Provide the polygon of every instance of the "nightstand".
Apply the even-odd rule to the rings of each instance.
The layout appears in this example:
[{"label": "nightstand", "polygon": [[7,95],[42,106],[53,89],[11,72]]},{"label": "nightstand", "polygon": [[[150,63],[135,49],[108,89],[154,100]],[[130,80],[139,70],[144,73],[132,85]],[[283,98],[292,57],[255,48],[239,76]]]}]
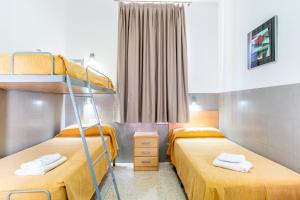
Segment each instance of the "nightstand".
[{"label": "nightstand", "polygon": [[141,170],[147,171],[158,170],[159,168],[159,136],[157,132],[135,132],[134,137],[134,170],[137,171],[143,171]]}]

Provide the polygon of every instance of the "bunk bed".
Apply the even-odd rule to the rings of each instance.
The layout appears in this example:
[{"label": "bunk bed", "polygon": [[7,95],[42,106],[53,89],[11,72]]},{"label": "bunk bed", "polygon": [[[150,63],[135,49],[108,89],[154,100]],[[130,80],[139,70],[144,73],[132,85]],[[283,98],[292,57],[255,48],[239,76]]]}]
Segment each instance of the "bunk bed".
[{"label": "bunk bed", "polygon": [[[108,172],[112,178],[112,184],[114,188],[117,199],[121,199],[119,193],[111,163],[116,158],[117,146],[115,134],[112,128],[106,127],[101,124],[100,116],[95,103],[94,94],[111,94],[115,93],[112,81],[106,76],[89,66],[87,67],[77,64],[59,55],[53,55],[47,52],[19,52],[12,54],[0,54],[0,89],[11,90],[18,90],[62,94],[69,94],[71,99],[77,124],[76,128],[71,129],[71,134],[60,134],[56,137],[45,142],[0,160],[0,173],[1,177],[0,188],[0,199],[45,199],[49,200],[62,199],[87,199],[95,192],[97,200],[102,200],[102,196],[100,192],[99,185],[104,175]],[[12,174],[16,166],[30,158],[29,160],[46,153],[53,153],[53,150],[67,156],[69,160],[43,176],[31,177],[18,177]],[[76,99],[78,98],[90,98],[93,108],[96,123],[91,125],[85,126],[81,120]],[[91,131],[97,133],[98,137],[87,137]]]}]

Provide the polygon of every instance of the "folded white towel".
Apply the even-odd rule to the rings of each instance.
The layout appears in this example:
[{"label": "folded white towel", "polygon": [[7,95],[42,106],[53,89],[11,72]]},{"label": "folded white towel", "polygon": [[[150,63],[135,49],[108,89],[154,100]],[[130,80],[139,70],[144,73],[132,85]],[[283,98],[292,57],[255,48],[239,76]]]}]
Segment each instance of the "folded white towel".
[{"label": "folded white towel", "polygon": [[236,163],[240,163],[246,161],[245,156],[243,155],[235,154],[225,153],[221,153],[217,158],[218,160],[227,162]]},{"label": "folded white towel", "polygon": [[246,161],[239,163],[234,163],[221,161],[217,159],[216,159],[213,161],[213,165],[219,167],[228,169],[232,170],[247,173],[245,172],[249,172],[249,171],[253,166],[252,162]]},{"label": "folded white towel", "polygon": [[50,154],[42,156],[34,160],[21,164],[20,168],[23,169],[38,169],[38,168],[46,166],[57,161],[63,157],[60,154],[56,153],[54,154]]},{"label": "folded white towel", "polygon": [[47,172],[55,168],[60,165],[67,160],[67,158],[63,156],[58,160],[48,165],[40,167],[41,168],[27,169],[23,169],[21,168],[15,171],[15,174],[19,176],[28,176],[39,175],[43,175]]}]

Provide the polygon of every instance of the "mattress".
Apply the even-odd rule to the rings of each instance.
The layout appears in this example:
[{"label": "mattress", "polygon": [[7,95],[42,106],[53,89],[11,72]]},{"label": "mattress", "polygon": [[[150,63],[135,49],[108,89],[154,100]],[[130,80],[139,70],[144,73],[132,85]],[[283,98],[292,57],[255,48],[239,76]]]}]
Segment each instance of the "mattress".
[{"label": "mattress", "polygon": [[[52,56],[45,54],[19,54],[14,56],[14,66],[11,70],[12,62],[12,55],[8,54],[0,54],[0,74],[5,75],[9,75],[13,71],[14,75],[52,75]],[[73,78],[84,81],[86,80],[86,68],[82,66],[68,60],[62,56],[58,55],[53,56],[54,63],[53,75],[63,75],[67,74]],[[93,70],[89,70],[88,73],[90,82],[98,86],[113,90],[114,88],[112,81],[107,77],[101,74],[96,72]]]},{"label": "mattress", "polygon": [[[0,199],[3,200],[6,198],[7,191],[18,190],[26,190],[30,189],[39,190],[48,190],[51,195],[51,200],[78,199],[83,200],[90,199],[94,192],[92,181],[88,167],[81,139],[80,137],[56,137],[47,141],[17,153],[6,157],[0,160]],[[69,158],[66,162],[42,176],[18,176],[14,175],[14,171],[19,168],[20,164],[36,158],[43,155],[51,153],[59,153]],[[88,137],[86,138],[92,160],[95,160],[98,155],[103,151],[103,146],[100,137]],[[102,157],[98,163],[94,167],[98,183],[100,183],[102,179],[108,170],[108,168],[105,157]],[[19,200],[46,199],[46,195],[40,193],[38,194],[21,194],[15,195],[10,199]],[[113,155],[115,150],[111,141],[111,137],[105,136],[106,141],[110,155]]]},{"label": "mattress", "polygon": [[[174,164],[178,174],[184,186],[184,188],[189,200],[251,200],[269,200],[286,199],[293,200],[300,199],[300,175],[295,172],[248,150],[236,144],[225,138],[179,138],[174,143],[174,155],[175,159]],[[213,160],[222,152],[227,152],[231,153],[244,154],[248,160],[254,164],[254,168],[248,173],[242,173],[221,168],[216,167],[212,165]]]}]

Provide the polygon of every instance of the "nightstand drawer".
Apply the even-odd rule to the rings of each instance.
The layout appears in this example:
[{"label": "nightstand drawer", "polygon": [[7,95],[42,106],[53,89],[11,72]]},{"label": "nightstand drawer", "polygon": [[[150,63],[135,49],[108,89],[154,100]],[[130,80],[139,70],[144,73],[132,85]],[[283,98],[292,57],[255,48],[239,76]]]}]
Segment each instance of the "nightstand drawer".
[{"label": "nightstand drawer", "polygon": [[158,157],[135,157],[134,160],[134,165],[139,167],[140,165],[140,167],[153,166],[158,166]]},{"label": "nightstand drawer", "polygon": [[146,170],[147,171],[151,170],[151,171],[155,170],[159,170],[159,136],[157,132],[135,132],[134,137],[134,150],[133,148],[134,153],[133,157],[134,161],[134,170],[137,171],[142,171]]},{"label": "nightstand drawer", "polygon": [[135,142],[134,146],[136,147],[134,148],[154,147],[158,147],[158,138],[135,138],[134,142]]},{"label": "nightstand drawer", "polygon": [[152,156],[158,156],[158,148],[135,148],[134,153],[135,156],[143,156],[145,157],[150,156],[154,157]]}]

